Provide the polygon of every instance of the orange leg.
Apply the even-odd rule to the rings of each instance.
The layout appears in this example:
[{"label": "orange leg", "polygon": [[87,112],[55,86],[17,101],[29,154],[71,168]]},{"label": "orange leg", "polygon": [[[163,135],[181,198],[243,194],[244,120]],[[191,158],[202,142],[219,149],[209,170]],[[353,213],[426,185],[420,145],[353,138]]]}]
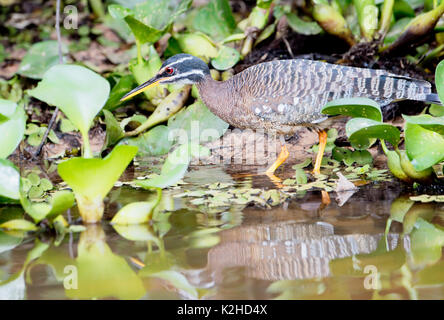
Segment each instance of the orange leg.
[{"label": "orange leg", "polygon": [[328,206],[331,202],[330,196],[329,195],[327,191],[323,190],[321,191],[322,199],[322,204],[325,204],[323,205]]},{"label": "orange leg", "polygon": [[281,146],[281,151],[276,161],[267,169],[265,173],[268,175],[273,175],[275,171],[282,163],[284,163],[289,156],[289,153],[287,148],[286,145],[282,145],[284,146]]},{"label": "orange leg", "polygon": [[313,172],[313,174],[320,174],[320,168],[322,160],[326,145],[327,141],[327,132],[323,130],[321,131],[319,131],[319,148],[318,153],[316,159],[315,166]]}]

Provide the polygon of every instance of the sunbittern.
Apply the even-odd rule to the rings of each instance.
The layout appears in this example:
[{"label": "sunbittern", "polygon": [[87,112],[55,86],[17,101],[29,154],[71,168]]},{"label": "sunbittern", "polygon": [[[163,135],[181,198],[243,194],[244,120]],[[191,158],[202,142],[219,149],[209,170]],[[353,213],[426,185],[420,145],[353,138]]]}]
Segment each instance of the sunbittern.
[{"label": "sunbittern", "polygon": [[[188,54],[177,54],[164,62],[159,71],[154,77],[128,93],[120,100],[126,100],[158,84],[196,84],[202,100],[212,112],[225,121],[238,128],[263,129],[285,135],[293,135],[299,125],[315,129],[319,135],[319,148],[313,173],[319,174],[321,163],[327,140],[326,128],[330,126],[327,116],[320,113],[322,107],[330,100],[351,97],[368,97],[384,105],[396,100],[405,99],[432,102],[439,102],[437,95],[431,93],[431,85],[426,81],[395,75],[382,70],[377,70],[344,66],[302,59],[271,61],[252,66],[237,74],[226,81],[216,81],[212,79],[209,68],[205,62],[198,58]],[[284,143],[278,158],[265,173],[272,174],[290,156]]]}]

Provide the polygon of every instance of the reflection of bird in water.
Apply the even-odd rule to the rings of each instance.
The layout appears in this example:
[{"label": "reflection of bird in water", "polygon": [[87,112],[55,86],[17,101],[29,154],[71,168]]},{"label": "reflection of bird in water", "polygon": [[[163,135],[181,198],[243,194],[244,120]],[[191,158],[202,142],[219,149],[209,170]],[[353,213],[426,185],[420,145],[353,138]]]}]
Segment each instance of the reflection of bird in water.
[{"label": "reflection of bird in water", "polygon": [[[178,54],[165,61],[159,71],[154,77],[125,95],[122,100],[127,99],[157,84],[196,84],[202,99],[211,111],[225,121],[238,128],[262,129],[284,135],[293,134],[298,126],[304,126],[316,130],[319,135],[320,145],[313,172],[319,175],[322,158],[327,140],[327,134],[325,130],[332,125],[327,116],[321,114],[321,109],[328,101],[340,98],[367,97],[377,101],[383,105],[392,101],[405,99],[435,102],[439,101],[437,95],[431,93],[431,86],[428,82],[392,74],[385,71],[351,67],[301,59],[270,61],[253,66],[235,75],[226,81],[220,82],[212,79],[207,64],[199,58],[186,54]],[[271,175],[290,156],[284,142],[278,160],[265,172]]]}]

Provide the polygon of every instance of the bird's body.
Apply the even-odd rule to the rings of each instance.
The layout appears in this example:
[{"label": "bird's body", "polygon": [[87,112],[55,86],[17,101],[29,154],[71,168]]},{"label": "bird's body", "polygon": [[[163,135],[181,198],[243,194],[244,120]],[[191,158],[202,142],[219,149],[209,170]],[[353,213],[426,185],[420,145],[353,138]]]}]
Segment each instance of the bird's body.
[{"label": "bird's body", "polygon": [[321,113],[321,109],[328,101],[340,98],[365,97],[372,99],[384,105],[396,100],[413,100],[426,101],[431,93],[431,85],[426,81],[418,80],[389,73],[385,71],[344,66],[309,60],[299,59],[292,60],[278,60],[259,64],[246,69],[224,82],[215,81],[209,78],[197,84],[202,99],[211,111],[233,126],[240,128],[263,129],[285,134],[291,134],[300,126],[311,126],[322,127],[322,121],[328,118]]},{"label": "bird's body", "polygon": [[[186,54],[178,54],[165,61],[156,76],[125,95],[122,100],[127,99],[155,85],[173,83],[196,84],[202,100],[212,112],[235,127],[242,128],[259,129],[287,135],[294,133],[299,126],[313,127],[319,132],[320,146],[313,173],[319,173],[322,157],[327,139],[326,129],[330,124],[325,115],[321,114],[322,107],[329,101],[341,98],[364,97],[372,99],[383,105],[399,100],[413,100],[433,102],[439,102],[437,95],[431,93],[431,85],[426,81],[395,75],[382,70],[377,70],[344,66],[302,59],[270,61],[253,66],[235,75],[226,81],[220,82],[212,79],[207,64],[199,58]],[[266,172],[271,175],[288,157],[288,152],[284,144],[278,159]]]}]

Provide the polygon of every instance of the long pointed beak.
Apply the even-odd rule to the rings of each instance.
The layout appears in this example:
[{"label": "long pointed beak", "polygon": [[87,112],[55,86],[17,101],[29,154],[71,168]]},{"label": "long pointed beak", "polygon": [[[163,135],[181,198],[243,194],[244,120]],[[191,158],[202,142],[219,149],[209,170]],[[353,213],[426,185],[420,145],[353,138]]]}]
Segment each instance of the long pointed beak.
[{"label": "long pointed beak", "polygon": [[124,101],[129,99],[138,94],[144,91],[157,85],[158,85],[161,80],[164,80],[164,78],[159,78],[156,76],[139,86],[129,92],[120,99],[120,101]]}]

